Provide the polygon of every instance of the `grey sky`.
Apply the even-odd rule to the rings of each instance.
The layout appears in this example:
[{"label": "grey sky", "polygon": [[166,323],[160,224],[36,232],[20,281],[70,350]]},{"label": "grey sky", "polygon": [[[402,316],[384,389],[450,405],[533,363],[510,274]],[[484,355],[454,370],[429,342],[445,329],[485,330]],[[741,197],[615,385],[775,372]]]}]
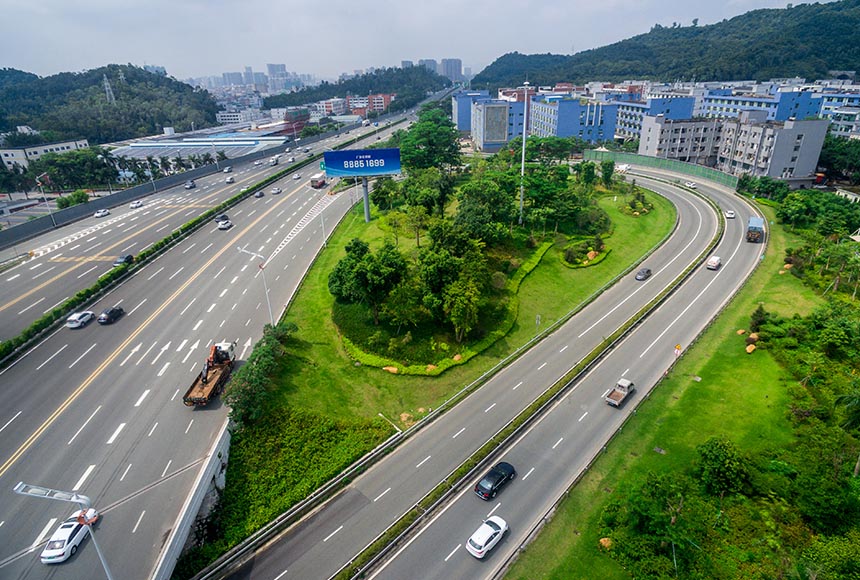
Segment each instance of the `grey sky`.
[{"label": "grey sky", "polygon": [[459,58],[476,73],[505,52],[568,54],[604,45],[648,31],[656,23],[670,27],[674,21],[686,26],[696,17],[701,27],[757,8],[784,8],[788,2],[771,0],[506,0],[290,0],[283,2],[252,0],[3,0],[0,14],[5,24],[0,40],[0,67],[11,67],[44,76],[64,71],[78,71],[115,63],[152,64],[165,66],[169,74],[179,79],[243,70],[244,65],[265,73],[265,63],[285,63],[288,70],[328,77],[372,66],[399,66],[401,60]]}]

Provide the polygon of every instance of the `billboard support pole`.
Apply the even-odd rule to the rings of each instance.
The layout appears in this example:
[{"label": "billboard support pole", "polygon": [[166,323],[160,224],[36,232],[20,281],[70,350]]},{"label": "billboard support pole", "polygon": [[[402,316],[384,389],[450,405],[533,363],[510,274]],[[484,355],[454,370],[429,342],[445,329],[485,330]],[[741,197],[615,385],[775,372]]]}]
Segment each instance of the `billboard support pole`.
[{"label": "billboard support pole", "polygon": [[362,178],[362,184],[364,207],[364,212],[365,222],[368,223],[370,222],[370,206],[368,184],[368,179],[365,175]]}]

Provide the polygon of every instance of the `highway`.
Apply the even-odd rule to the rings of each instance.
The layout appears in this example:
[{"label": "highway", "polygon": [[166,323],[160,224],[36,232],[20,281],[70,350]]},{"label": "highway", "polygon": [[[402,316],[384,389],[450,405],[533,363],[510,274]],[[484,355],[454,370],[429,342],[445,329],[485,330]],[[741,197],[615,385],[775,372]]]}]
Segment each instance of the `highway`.
[{"label": "highway", "polygon": [[[93,324],[78,330],[60,328],[0,374],[5,404],[0,416],[0,489],[5,489],[0,510],[0,578],[102,578],[98,557],[89,540],[69,563],[48,567],[37,560],[45,541],[75,505],[21,497],[10,491],[20,481],[89,495],[103,515],[95,534],[116,579],[147,579],[205,457],[225,421],[228,410],[218,401],[205,408],[194,409],[183,406],[181,396],[199,370],[212,342],[235,339],[240,360],[247,357],[269,319],[258,260],[236,250],[239,246],[268,257],[265,273],[274,315],[281,313],[324,241],[324,237],[359,198],[353,189],[334,196],[308,186],[309,166],[298,181],[288,176],[277,184],[284,192],[247,199],[227,212],[235,226],[224,232],[213,225],[202,228],[139,271],[89,309],[98,311],[110,305],[121,305],[127,314],[109,327]],[[172,228],[233,194],[237,189],[279,168],[233,167],[236,183],[225,187],[223,173],[199,180],[195,191],[176,188],[151,197],[141,210],[116,209],[98,231],[47,253],[42,261],[34,260],[4,273],[4,280],[19,273],[18,304],[40,299],[36,292],[20,298],[38,286],[53,299],[79,282],[68,270],[77,265],[80,273],[101,261],[49,261],[59,253],[85,260],[110,253],[111,260],[132,242],[134,253]],[[37,247],[50,246],[92,226],[89,220],[35,242]],[[56,269],[34,280],[34,273],[48,268],[55,264]],[[328,144],[314,143],[313,152]]]},{"label": "highway", "polygon": [[[236,579],[326,579],[340,569],[558,379],[566,374],[581,358],[654,297],[703,252],[717,232],[721,216],[699,198],[657,181],[646,184],[678,205],[678,228],[668,241],[642,264],[655,272],[646,282],[636,282],[631,272],[556,331],[463,401],[365,473],[331,502],[272,543],[229,577]],[[485,516],[493,512],[509,519],[513,529],[489,560],[501,563],[506,549],[513,549],[531,521],[543,515],[542,507],[573,480],[593,452],[602,447],[611,433],[672,361],[675,344],[689,344],[710,316],[751,270],[763,246],[741,243],[743,225],[750,210],[717,189],[705,188],[714,198],[737,207],[738,218],[729,222],[720,248],[725,266],[715,273],[701,267],[680,290],[573,391],[552,415],[532,430],[533,436],[503,457],[518,467],[519,478],[502,493],[500,506],[477,499],[469,488],[427,531],[381,573],[388,578],[420,577],[425,578],[478,578],[491,567],[470,557],[461,547]],[[639,389],[621,410],[607,408],[601,396],[622,375],[634,380]]]}]

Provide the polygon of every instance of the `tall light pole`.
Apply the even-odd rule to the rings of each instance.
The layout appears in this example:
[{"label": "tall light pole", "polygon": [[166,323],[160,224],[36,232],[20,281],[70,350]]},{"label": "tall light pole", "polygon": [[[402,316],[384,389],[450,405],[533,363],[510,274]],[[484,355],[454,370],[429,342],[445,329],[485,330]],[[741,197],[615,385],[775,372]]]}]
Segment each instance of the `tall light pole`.
[{"label": "tall light pole", "polygon": [[239,252],[248,254],[263,261],[258,266],[262,275],[266,300],[270,319],[270,323],[273,328],[275,326],[270,302],[269,293],[265,276],[266,258],[259,254],[248,250],[244,247],[237,247]]},{"label": "tall light pole", "polygon": [[91,502],[89,497],[73,492],[52,489],[45,487],[28,484],[20,481],[13,489],[14,492],[21,495],[43,499],[48,499],[79,504],[83,513],[78,518],[79,523],[87,527],[94,546],[105,573],[108,580],[113,580],[110,570],[96,541],[95,534],[91,524],[95,522],[95,518],[87,519],[90,517],[87,513],[91,506]]},{"label": "tall light pole", "polygon": [[211,145],[213,150],[213,154],[216,165],[216,169],[220,170],[220,164],[219,164],[217,152],[215,148],[215,144],[212,140]]},{"label": "tall light pole", "polygon": [[53,213],[44,192],[42,181],[41,181],[43,177],[47,176],[47,173],[43,173],[36,177],[36,183],[40,190],[40,192],[44,201],[50,217],[55,228],[58,226],[53,215]]},{"label": "tall light pole", "polygon": [[520,195],[519,204],[519,225],[523,225],[524,199],[524,169],[526,149],[527,127],[529,103],[529,81],[524,81],[524,119],[522,137],[521,171]]}]

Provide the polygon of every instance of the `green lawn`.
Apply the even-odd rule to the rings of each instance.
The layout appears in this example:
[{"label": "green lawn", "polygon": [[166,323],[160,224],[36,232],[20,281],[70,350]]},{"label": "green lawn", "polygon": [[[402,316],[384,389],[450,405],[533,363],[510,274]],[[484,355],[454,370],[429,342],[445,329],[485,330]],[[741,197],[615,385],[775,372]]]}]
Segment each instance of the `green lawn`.
[{"label": "green lawn", "polygon": [[[663,472],[687,468],[694,456],[696,446],[713,436],[724,435],[733,441],[746,453],[753,453],[766,447],[780,447],[789,443],[792,435],[785,414],[788,398],[784,385],[792,379],[765,351],[745,354],[743,338],[736,334],[737,329],[747,327],[750,315],[760,301],[767,309],[783,315],[806,314],[822,301],[789,274],[780,274],[785,247],[795,244],[795,240],[778,226],[772,226],[766,258],[745,287],[719,318],[687,352],[670,375],[639,408],[636,416],[609,446],[607,451],[572,490],[543,532],[525,551],[506,577],[512,579],[629,579],[629,574],[597,547],[599,538],[598,521],[605,501],[613,494],[634,487],[648,471]],[[772,220],[774,212],[764,207],[765,214]],[[656,447],[664,450],[665,454],[655,452]]]},{"label": "green lawn", "polygon": [[[673,205],[650,193],[656,209],[646,216],[632,217],[619,212],[610,198],[601,199],[601,204],[609,213],[614,225],[613,235],[605,240],[611,252],[603,262],[587,268],[569,269],[562,264],[560,246],[553,247],[538,266],[520,285],[518,319],[510,334],[464,365],[454,367],[437,377],[396,376],[378,369],[356,365],[346,354],[331,319],[332,298],[327,289],[327,275],[342,256],[345,243],[356,236],[376,246],[387,236],[375,216],[369,225],[364,223],[362,209],[356,207],[334,231],[327,249],[323,251],[298,292],[285,318],[299,327],[290,350],[291,356],[279,390],[285,405],[306,409],[337,418],[360,416],[372,418],[381,413],[391,420],[405,424],[421,416],[469,383],[534,336],[536,332],[535,317],[541,315],[541,330],[579,305],[587,297],[631,265],[646,251],[660,241],[673,226],[676,214]],[[400,245],[409,247],[415,242],[400,236]]]}]

